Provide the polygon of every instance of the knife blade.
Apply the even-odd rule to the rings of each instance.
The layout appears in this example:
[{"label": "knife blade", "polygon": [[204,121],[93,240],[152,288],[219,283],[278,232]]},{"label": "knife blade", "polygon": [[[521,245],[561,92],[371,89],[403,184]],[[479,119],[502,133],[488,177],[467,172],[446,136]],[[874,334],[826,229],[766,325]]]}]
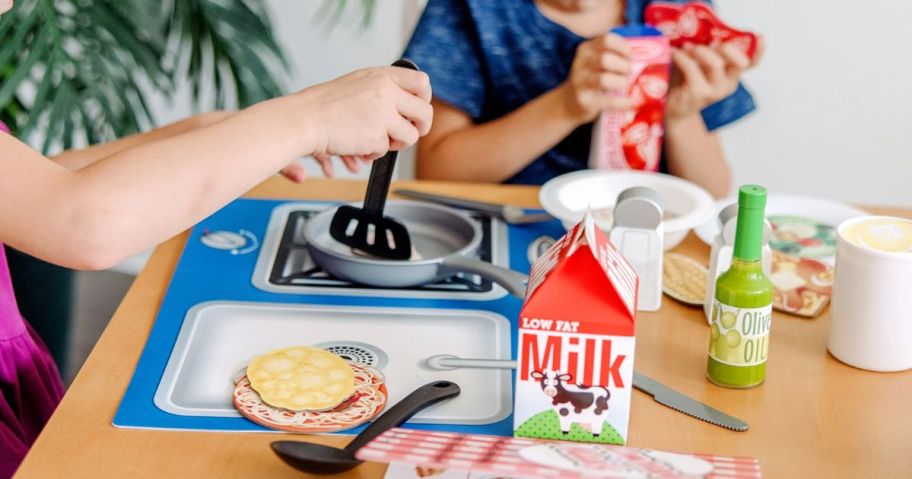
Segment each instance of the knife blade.
[{"label": "knife blade", "polygon": [[395,194],[409,198],[436,203],[448,206],[482,212],[497,216],[503,216],[504,206],[496,204],[466,199],[447,196],[407,189],[400,188],[393,191]]},{"label": "knife blade", "polygon": [[749,424],[744,421],[695,400],[656,381],[635,371],[633,375],[633,387],[653,397],[655,401],[670,408],[709,423],[731,430],[741,432],[748,430]]},{"label": "knife blade", "polygon": [[405,197],[425,201],[447,206],[479,212],[494,216],[510,224],[521,225],[551,221],[555,218],[547,213],[527,213],[524,208],[510,205],[502,205],[441,195],[406,189],[396,189],[393,193]]}]

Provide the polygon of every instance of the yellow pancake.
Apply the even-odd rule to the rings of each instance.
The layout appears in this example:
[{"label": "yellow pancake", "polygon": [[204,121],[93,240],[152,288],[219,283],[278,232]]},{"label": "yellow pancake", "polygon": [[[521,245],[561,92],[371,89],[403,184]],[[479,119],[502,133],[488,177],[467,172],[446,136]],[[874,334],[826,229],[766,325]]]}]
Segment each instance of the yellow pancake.
[{"label": "yellow pancake", "polygon": [[321,411],[334,408],[355,393],[355,377],[351,366],[339,356],[318,348],[300,346],[275,350],[255,358],[247,368],[247,376],[251,386],[266,404],[294,411]]}]

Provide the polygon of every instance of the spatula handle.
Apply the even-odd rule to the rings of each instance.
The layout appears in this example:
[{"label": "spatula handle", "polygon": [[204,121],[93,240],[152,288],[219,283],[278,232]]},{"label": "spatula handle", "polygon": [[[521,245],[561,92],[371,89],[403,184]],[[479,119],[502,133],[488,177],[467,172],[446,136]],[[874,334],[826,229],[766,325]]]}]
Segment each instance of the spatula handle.
[{"label": "spatula handle", "polygon": [[398,152],[394,151],[390,151],[380,159],[376,160],[372,164],[363,209],[368,213],[382,216],[390,186]]},{"label": "spatula handle", "polygon": [[[398,154],[398,151],[389,151],[381,158],[373,162],[372,165],[363,208],[366,212],[382,216],[389,190]],[[412,61],[405,59],[398,59],[391,66],[411,69],[417,71],[418,67]]]}]

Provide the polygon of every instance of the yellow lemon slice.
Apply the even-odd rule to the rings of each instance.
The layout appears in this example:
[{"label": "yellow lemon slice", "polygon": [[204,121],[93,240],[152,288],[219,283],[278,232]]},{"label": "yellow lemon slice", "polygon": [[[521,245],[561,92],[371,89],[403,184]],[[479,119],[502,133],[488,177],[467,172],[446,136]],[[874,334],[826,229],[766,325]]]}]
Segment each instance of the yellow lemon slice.
[{"label": "yellow lemon slice", "polygon": [[318,348],[300,346],[275,350],[255,358],[247,367],[247,376],[251,386],[260,396],[263,402],[275,407],[296,411],[322,411],[332,409],[350,397],[355,391],[355,377],[351,366],[339,356]]}]

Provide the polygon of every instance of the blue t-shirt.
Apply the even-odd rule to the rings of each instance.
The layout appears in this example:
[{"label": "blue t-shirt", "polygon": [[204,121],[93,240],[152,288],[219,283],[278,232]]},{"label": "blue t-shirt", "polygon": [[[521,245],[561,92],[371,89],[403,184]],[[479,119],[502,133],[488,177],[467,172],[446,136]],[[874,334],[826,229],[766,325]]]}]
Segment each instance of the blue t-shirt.
[{"label": "blue t-shirt", "polygon": [[[544,16],[532,0],[430,0],[403,55],[418,64],[430,77],[435,98],[461,109],[476,123],[491,121],[512,112],[533,99],[556,87],[567,79],[577,46],[585,39]],[[552,149],[525,167],[506,182],[524,184],[541,184],[556,176],[587,167],[592,123],[579,127]],[[740,85],[732,95],[704,109],[702,115],[708,129],[712,130],[738,119],[755,109],[752,96]],[[627,24],[642,25],[644,8],[651,0],[626,0],[625,12]]]}]

